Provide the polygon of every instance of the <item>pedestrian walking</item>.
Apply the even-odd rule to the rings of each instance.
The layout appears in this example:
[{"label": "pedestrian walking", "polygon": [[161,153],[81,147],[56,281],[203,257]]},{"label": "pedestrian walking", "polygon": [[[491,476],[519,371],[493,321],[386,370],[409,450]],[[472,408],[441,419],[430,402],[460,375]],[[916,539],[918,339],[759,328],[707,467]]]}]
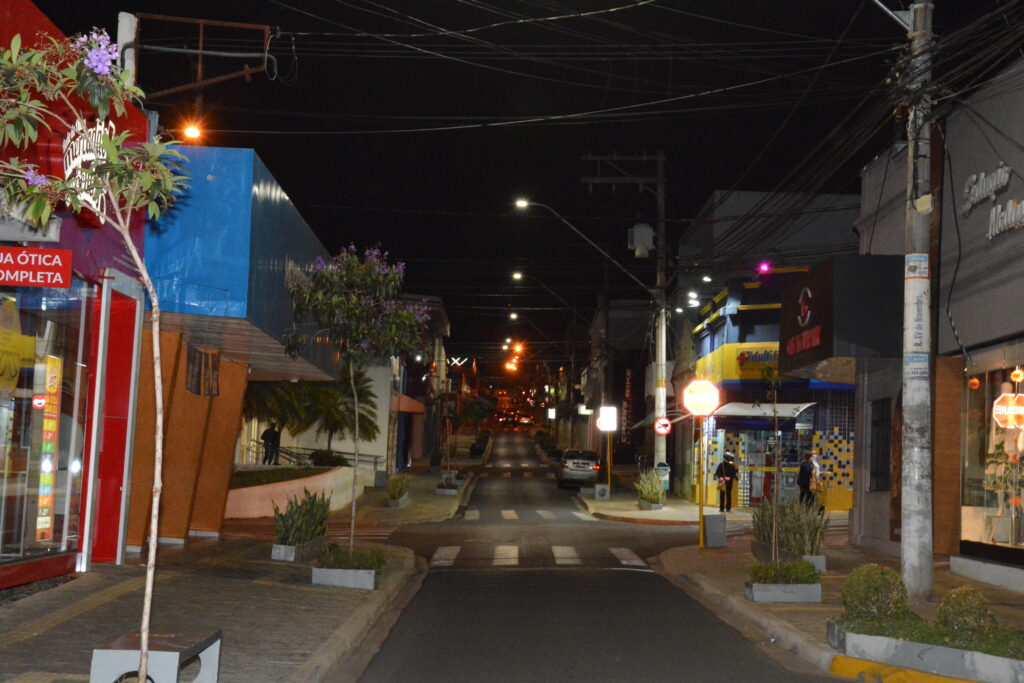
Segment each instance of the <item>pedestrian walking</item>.
[{"label": "pedestrian walking", "polygon": [[272,423],[261,435],[264,450],[263,465],[279,465],[280,432],[276,430],[276,423]]},{"label": "pedestrian walking", "polygon": [[811,507],[816,499],[816,493],[819,486],[820,478],[820,468],[815,459],[815,455],[814,451],[809,451],[805,454],[803,462],[800,465],[797,479],[797,483],[800,490],[799,501]]},{"label": "pedestrian walking", "polygon": [[726,452],[723,462],[719,464],[715,471],[714,476],[716,480],[719,493],[719,500],[720,512],[731,512],[732,493],[733,485],[738,473],[738,469],[734,463],[735,457],[731,452]]}]

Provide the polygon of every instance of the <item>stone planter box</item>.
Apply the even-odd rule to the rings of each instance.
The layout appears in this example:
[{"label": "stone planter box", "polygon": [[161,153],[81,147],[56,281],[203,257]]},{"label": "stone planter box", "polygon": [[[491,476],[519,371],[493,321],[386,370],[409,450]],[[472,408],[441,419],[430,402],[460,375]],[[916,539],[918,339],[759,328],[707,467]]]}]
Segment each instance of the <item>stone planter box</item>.
[{"label": "stone planter box", "polygon": [[639,499],[639,510],[660,510],[664,508],[664,503],[653,503],[643,499]]},{"label": "stone planter box", "polygon": [[312,572],[312,583],[315,584],[367,590],[375,590],[376,572],[371,569],[367,570],[359,569],[336,569],[313,567]]},{"label": "stone planter box", "polygon": [[452,488],[440,487],[435,488],[435,492],[437,495],[456,496],[459,494],[459,488],[457,487]]},{"label": "stone planter box", "polygon": [[591,486],[589,487],[581,487],[579,490],[579,494],[581,497],[584,496],[595,497],[595,487]]},{"label": "stone planter box", "polygon": [[746,599],[756,602],[818,603],[822,602],[821,584],[754,584],[747,582],[746,587]]},{"label": "stone planter box", "polygon": [[[779,560],[786,561],[804,560],[811,563],[819,572],[823,572],[827,571],[827,561],[825,555],[809,555],[799,556],[779,548]],[[756,541],[751,541],[751,552],[760,562],[771,562],[771,545]]]},{"label": "stone planter box", "polygon": [[291,562],[306,562],[318,555],[326,542],[326,536],[321,536],[304,544],[298,545],[284,545],[274,544],[272,548],[271,560],[275,560]]},{"label": "stone planter box", "polygon": [[408,504],[409,498],[408,492],[397,499],[393,499],[389,498],[387,501],[387,506],[390,508],[400,508],[404,507]]},{"label": "stone planter box", "polygon": [[609,484],[596,484],[594,487],[594,491],[593,495],[595,500],[601,500],[605,501],[610,500],[610,496],[611,492]]},{"label": "stone planter box", "polygon": [[958,679],[977,681],[1024,681],[1024,661],[1005,658],[982,653],[885,637],[851,633],[829,618],[827,626],[828,643],[836,650],[850,657],[879,662]]}]

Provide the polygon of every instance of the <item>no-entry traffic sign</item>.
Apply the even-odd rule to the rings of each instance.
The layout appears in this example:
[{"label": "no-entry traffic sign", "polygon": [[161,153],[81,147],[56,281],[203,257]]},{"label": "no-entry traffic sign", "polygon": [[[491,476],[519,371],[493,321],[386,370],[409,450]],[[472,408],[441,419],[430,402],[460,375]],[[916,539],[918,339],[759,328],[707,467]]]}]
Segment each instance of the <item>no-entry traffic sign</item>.
[{"label": "no-entry traffic sign", "polygon": [[671,421],[666,417],[659,417],[654,422],[654,430],[657,435],[668,435],[671,431]]}]

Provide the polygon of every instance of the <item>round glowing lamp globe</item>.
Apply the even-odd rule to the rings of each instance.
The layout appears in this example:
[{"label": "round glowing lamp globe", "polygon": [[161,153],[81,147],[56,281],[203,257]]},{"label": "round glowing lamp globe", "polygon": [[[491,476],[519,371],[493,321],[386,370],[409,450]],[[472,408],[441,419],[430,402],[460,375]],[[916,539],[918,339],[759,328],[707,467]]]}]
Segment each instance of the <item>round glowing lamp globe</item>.
[{"label": "round glowing lamp globe", "polygon": [[696,416],[706,416],[711,414],[719,407],[719,390],[712,382],[705,380],[695,380],[686,386],[683,392],[683,405],[690,413]]}]

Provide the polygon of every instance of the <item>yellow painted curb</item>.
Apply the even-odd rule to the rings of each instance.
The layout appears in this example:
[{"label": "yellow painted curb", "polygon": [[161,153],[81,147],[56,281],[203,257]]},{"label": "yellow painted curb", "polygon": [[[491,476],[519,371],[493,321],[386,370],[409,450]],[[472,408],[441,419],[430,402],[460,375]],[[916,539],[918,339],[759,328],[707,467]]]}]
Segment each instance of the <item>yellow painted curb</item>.
[{"label": "yellow painted curb", "polygon": [[830,668],[830,673],[846,678],[874,683],[973,683],[964,679],[948,677],[912,669],[905,668],[871,661],[838,655],[833,658]]}]

